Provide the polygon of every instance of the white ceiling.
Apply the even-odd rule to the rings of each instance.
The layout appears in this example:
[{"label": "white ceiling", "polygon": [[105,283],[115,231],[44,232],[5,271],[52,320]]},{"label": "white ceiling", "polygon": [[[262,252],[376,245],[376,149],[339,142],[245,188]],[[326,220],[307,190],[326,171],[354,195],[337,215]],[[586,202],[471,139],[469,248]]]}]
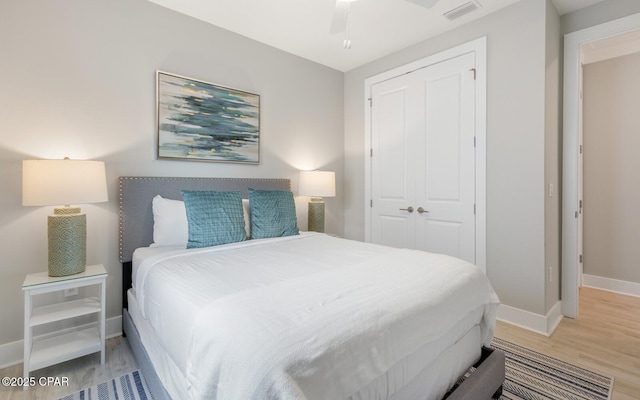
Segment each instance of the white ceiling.
[{"label": "white ceiling", "polygon": [[[452,22],[444,17],[444,13],[470,0],[441,0],[429,10],[404,0],[360,0],[352,3],[349,18],[350,38],[353,46],[348,50],[343,49],[344,34],[329,34],[335,4],[334,0],[148,0],[154,3],[193,17],[302,57],[341,71],[346,71],[489,14],[521,0],[478,0],[481,8]],[[558,9],[571,11],[603,0],[552,0]]]}]

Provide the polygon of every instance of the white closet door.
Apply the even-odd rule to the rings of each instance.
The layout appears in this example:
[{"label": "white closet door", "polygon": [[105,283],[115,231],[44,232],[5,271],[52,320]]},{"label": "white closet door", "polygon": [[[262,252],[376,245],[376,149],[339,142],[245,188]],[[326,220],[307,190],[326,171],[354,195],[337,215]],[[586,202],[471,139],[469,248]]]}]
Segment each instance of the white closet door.
[{"label": "white closet door", "polygon": [[475,195],[475,113],[474,54],[470,53],[416,72],[420,77],[420,104],[424,117],[423,131],[418,135],[422,140],[420,147],[415,149],[418,154],[413,162],[416,172],[416,206],[418,210],[416,228],[416,248],[431,252],[447,254],[475,263],[475,215],[474,211]]},{"label": "white closet door", "polygon": [[412,121],[416,118],[411,109],[412,99],[415,95],[416,86],[412,85],[413,75],[409,74],[374,85],[372,89],[372,162],[371,169],[374,180],[372,187],[372,216],[371,220],[372,234],[372,242],[402,248],[415,248],[415,219],[409,211],[414,201],[414,172],[407,161],[410,159],[412,150]]},{"label": "white closet door", "polygon": [[475,263],[475,217],[474,212],[475,190],[474,111],[474,54],[470,53],[372,86],[372,146],[371,171],[372,181],[371,238],[373,242],[398,247],[414,248],[452,255]]}]

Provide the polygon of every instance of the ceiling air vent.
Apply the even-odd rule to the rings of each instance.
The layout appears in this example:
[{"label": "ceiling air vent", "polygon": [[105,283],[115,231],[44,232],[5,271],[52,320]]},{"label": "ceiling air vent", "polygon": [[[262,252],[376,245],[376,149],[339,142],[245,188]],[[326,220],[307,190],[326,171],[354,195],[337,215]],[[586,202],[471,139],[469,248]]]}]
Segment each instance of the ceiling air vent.
[{"label": "ceiling air vent", "polygon": [[472,0],[465,3],[459,6],[444,13],[443,16],[452,21],[461,17],[478,9],[480,5],[477,1]]}]

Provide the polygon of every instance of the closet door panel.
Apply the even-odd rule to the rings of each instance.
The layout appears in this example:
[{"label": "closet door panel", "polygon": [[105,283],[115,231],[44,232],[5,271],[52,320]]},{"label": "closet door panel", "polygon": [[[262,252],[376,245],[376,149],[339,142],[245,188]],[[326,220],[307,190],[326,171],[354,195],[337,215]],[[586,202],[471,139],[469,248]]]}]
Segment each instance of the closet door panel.
[{"label": "closet door panel", "polygon": [[459,97],[460,87],[460,78],[458,74],[424,82],[423,94],[426,98],[425,105],[426,128],[424,134],[426,139],[423,151],[425,164],[422,184],[426,189],[426,200],[434,201],[459,202],[461,189],[460,152],[461,130],[460,132],[461,101]]},{"label": "closet door panel", "polygon": [[402,77],[374,85],[372,91],[374,100],[372,106],[372,149],[371,159],[372,173],[371,236],[374,243],[397,247],[414,248],[415,242],[415,221],[409,208],[414,200],[413,176],[408,164],[411,150],[411,122],[410,99],[412,95],[411,79]]},{"label": "closet door panel", "polygon": [[475,216],[474,212],[475,192],[475,149],[474,145],[475,129],[475,114],[474,105],[475,89],[473,68],[475,61],[472,53],[426,68],[419,72],[423,112],[425,123],[422,135],[425,139],[421,151],[422,157],[417,161],[418,165],[416,181],[416,206],[425,212],[417,213],[416,238],[416,247],[423,250],[451,255],[475,263]]},{"label": "closet door panel", "polygon": [[439,253],[454,256],[460,258],[461,254],[462,224],[457,222],[433,220],[433,219],[422,218],[418,223],[420,231],[424,232],[425,238],[424,242],[429,243],[430,248],[437,249]]}]

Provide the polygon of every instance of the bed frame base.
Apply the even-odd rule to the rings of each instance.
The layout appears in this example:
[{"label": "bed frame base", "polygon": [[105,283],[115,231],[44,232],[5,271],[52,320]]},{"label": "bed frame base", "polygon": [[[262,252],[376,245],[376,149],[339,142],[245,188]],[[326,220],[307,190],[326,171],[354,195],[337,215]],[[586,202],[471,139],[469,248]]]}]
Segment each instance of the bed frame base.
[{"label": "bed frame base", "polygon": [[153,400],[171,400],[170,396],[165,389],[159,377],[156,372],[149,356],[140,339],[139,333],[128,312],[127,309],[123,309],[123,336],[126,336],[128,342],[141,370],[148,387],[151,393]]},{"label": "bed frame base", "polygon": [[487,399],[499,399],[502,393],[502,387],[505,377],[505,357],[502,351],[491,348],[483,347],[480,360],[474,366],[476,369],[453,391],[446,398],[446,400],[464,400]]}]

